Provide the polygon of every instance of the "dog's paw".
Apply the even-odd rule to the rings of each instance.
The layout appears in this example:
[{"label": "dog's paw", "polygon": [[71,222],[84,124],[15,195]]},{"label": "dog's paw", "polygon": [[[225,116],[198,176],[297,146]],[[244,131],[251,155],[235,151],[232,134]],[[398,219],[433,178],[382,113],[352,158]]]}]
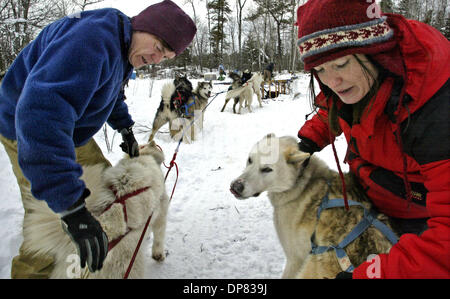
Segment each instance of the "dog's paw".
[{"label": "dog's paw", "polygon": [[166,255],[163,251],[163,253],[156,253],[152,254],[152,258],[157,261],[159,262],[163,262],[165,259]]}]

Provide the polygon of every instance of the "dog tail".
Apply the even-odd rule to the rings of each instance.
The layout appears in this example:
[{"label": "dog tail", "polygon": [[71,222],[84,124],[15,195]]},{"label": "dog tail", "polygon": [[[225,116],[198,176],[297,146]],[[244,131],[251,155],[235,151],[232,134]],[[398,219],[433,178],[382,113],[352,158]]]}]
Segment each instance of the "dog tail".
[{"label": "dog tail", "polygon": [[170,102],[170,100],[172,95],[175,91],[175,86],[172,81],[167,83],[165,83],[162,88],[161,95],[163,99],[169,99]]},{"label": "dog tail", "polygon": [[227,93],[225,99],[228,99],[237,97],[247,88],[251,88],[251,86],[246,84],[246,85],[240,87],[229,91]]},{"label": "dog tail", "polygon": [[23,230],[24,240],[23,246],[25,251],[30,251],[31,253],[56,255],[60,252],[68,252],[60,249],[70,247],[74,252],[76,247],[72,244],[68,235],[63,231],[62,224],[60,217],[49,208],[45,201],[40,201],[32,198],[31,193],[27,196],[27,209],[34,211],[24,218]]}]

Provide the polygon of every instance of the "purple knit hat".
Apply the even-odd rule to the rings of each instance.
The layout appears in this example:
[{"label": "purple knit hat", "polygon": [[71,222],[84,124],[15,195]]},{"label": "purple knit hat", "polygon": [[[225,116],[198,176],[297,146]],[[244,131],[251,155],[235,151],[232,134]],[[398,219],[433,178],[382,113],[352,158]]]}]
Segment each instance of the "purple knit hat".
[{"label": "purple knit hat", "polygon": [[197,29],[192,19],[178,6],[173,2],[169,0],[164,0],[164,1],[150,6],[131,19],[132,27],[134,31],[143,31],[154,35],[165,41],[175,52],[177,56],[183,52],[189,45],[192,41],[196,33]]}]

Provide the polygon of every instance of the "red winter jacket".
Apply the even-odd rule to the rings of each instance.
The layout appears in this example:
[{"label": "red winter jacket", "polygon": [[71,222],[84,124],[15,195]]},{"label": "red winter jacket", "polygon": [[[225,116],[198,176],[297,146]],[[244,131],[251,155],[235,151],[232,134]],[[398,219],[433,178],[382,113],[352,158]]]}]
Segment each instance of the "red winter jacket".
[{"label": "red winter jacket", "polygon": [[[388,15],[390,24],[394,29],[407,72],[406,93],[403,102],[407,109],[398,110],[399,93],[401,86],[391,76],[385,79],[377,94],[368,106],[369,112],[362,117],[360,124],[352,125],[348,123],[351,107],[342,103],[338,106],[339,123],[348,143],[347,161],[351,169],[359,178],[368,195],[379,210],[389,216],[401,218],[428,218],[428,229],[419,236],[414,234],[404,234],[388,254],[380,254],[376,265],[366,262],[355,269],[352,278],[368,278],[368,274],[379,266],[381,278],[450,278],[450,142],[449,138],[450,84],[450,43],[434,28],[419,22],[405,19],[397,15]],[[316,99],[316,103],[320,108],[317,114],[300,129],[298,136],[319,150],[331,143],[328,124],[328,108],[332,104],[321,92]],[[402,179],[404,157],[395,134],[401,124],[403,149],[406,154],[407,170],[407,177],[412,189],[413,201],[408,204],[405,194],[405,187]]]}]

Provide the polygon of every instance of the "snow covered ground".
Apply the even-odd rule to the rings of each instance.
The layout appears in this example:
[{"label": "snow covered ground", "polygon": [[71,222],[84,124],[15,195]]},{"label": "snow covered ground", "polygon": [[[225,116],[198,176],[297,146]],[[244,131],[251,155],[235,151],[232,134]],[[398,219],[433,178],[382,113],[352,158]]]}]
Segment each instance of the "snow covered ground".
[{"label": "snow covered ground", "polygon": [[[308,77],[303,75],[291,83],[291,94],[264,101],[262,109],[258,105],[254,95],[253,114],[244,109],[242,115],[232,114],[232,101],[228,105],[225,112],[221,113],[225,95],[219,94],[206,110],[203,134],[199,140],[191,144],[182,143],[176,161],[179,167],[179,179],[169,211],[166,239],[167,258],[162,264],[151,260],[151,248],[142,248],[149,260],[145,278],[226,279],[242,279],[277,278],[281,276],[285,261],[272,221],[272,208],[265,193],[256,198],[240,201],[235,199],[229,191],[230,182],[239,175],[244,168],[247,156],[253,144],[269,133],[274,133],[278,136],[289,135],[295,136],[305,120],[305,116],[310,110],[307,94]],[[11,261],[17,253],[22,240],[21,227],[23,212],[19,191],[6,153],[0,145],[0,278],[9,278]],[[135,122],[136,137],[140,143],[146,142],[156,109],[159,105],[161,87],[166,80],[152,81],[148,79],[130,80],[126,93],[130,112]],[[113,151],[108,153],[103,130],[94,137],[107,157],[114,165],[123,155],[119,146],[121,137],[109,128],[108,135]],[[165,152],[167,165],[170,161],[177,144],[169,138],[167,124],[155,139]],[[336,166],[331,148],[327,147],[319,155],[335,170]],[[342,161],[346,150],[345,140],[341,136],[336,143],[340,161]],[[166,187],[170,195],[175,179],[175,169],[169,176]],[[228,85],[215,84],[212,92],[217,93],[228,89]],[[348,170],[347,165],[340,163],[344,170]],[[194,87],[199,80],[192,80]]]}]

